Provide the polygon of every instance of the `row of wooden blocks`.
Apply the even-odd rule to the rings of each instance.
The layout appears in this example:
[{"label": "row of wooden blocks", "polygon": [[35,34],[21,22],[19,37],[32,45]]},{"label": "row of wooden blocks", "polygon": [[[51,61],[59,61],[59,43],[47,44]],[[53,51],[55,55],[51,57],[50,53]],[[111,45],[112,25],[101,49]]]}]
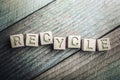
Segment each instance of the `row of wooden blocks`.
[{"label": "row of wooden blocks", "polygon": [[37,47],[39,46],[39,40],[42,46],[43,45],[53,44],[54,49],[57,50],[64,50],[66,49],[66,45],[67,43],[67,47],[70,48],[77,48],[81,49],[80,48],[84,51],[96,51],[96,48],[99,52],[100,51],[110,50],[111,49],[110,42],[109,38],[96,39],[81,39],[81,37],[76,35],[72,35],[68,36],[68,38],[66,42],[66,37],[53,37],[52,32],[50,31],[48,32],[44,32],[40,33],[40,41],[39,38],[39,34],[26,34],[26,43],[24,43],[24,36],[25,35],[21,34],[10,35],[10,39],[12,48],[22,47],[26,45],[26,46],[30,46]]}]

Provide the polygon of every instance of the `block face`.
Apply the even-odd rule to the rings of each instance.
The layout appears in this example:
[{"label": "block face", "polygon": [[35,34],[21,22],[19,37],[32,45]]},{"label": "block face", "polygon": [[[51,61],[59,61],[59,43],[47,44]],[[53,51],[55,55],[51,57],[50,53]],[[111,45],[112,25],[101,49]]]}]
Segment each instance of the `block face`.
[{"label": "block face", "polygon": [[26,46],[31,46],[38,47],[38,34],[26,34]]},{"label": "block face", "polygon": [[85,51],[96,51],[96,39],[83,39],[82,42],[82,50]]},{"label": "block face", "polygon": [[64,37],[54,37],[54,44],[53,45],[55,50],[65,50],[66,48],[66,38]]},{"label": "block face", "polygon": [[40,33],[40,39],[41,45],[53,44],[51,43],[53,43],[53,39],[52,32],[50,31],[46,32],[44,32]]},{"label": "block face", "polygon": [[98,51],[103,51],[110,50],[111,49],[110,40],[109,38],[101,38],[103,39],[98,39],[97,42],[97,47]]},{"label": "block face", "polygon": [[11,45],[12,48],[23,47],[24,45],[24,38],[23,34],[17,34],[15,35],[10,35],[10,39]]},{"label": "block face", "polygon": [[80,36],[70,35],[72,36],[68,36],[68,48],[80,48],[81,46],[81,37]]}]

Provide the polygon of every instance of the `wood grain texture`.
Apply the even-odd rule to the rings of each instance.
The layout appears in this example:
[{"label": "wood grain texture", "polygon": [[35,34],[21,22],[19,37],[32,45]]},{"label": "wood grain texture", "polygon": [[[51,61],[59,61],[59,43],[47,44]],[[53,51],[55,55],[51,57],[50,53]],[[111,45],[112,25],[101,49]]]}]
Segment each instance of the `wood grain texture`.
[{"label": "wood grain texture", "polygon": [[119,28],[115,30],[109,34],[105,36],[104,37],[104,38],[109,37],[111,42],[111,47],[113,48],[109,51],[100,52],[96,52],[92,53],[79,51],[73,55],[63,61],[51,69],[42,74],[33,80],[119,80],[120,78],[120,47],[120,28]]},{"label": "wood grain texture", "polygon": [[1,31],[14,23],[27,16],[40,8],[46,5],[52,1],[54,0],[0,0],[0,31]]},{"label": "wood grain texture", "polygon": [[10,35],[13,34],[24,33],[22,34],[31,33],[37,33],[45,31],[52,31],[55,37],[56,36],[61,36],[65,37],[72,34],[79,35],[81,35],[83,39],[84,38],[98,38],[112,30],[118,26],[120,22],[120,5],[119,7],[120,1],[115,0],[106,2],[106,0],[100,0],[98,4],[97,0],[96,1],[90,0],[68,0],[70,1],[64,0],[58,0],[38,11],[12,26],[5,30],[0,32],[0,80],[28,80],[33,78],[40,74],[41,74],[50,68],[54,66],[71,55],[79,51],[79,49],[68,49],[64,51],[60,51],[54,50],[52,49],[53,45],[43,46],[39,46],[38,48],[28,47],[13,49],[11,48],[9,38]]}]

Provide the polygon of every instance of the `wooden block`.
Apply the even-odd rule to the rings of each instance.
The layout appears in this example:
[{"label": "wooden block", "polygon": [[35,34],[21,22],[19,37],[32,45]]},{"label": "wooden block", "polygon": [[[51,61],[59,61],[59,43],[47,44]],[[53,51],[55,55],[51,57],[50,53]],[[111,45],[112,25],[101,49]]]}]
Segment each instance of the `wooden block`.
[{"label": "wooden block", "polygon": [[10,35],[11,46],[12,48],[23,47],[24,45],[24,39],[23,34],[18,34],[14,35]]},{"label": "wooden block", "polygon": [[83,39],[82,42],[82,50],[85,51],[96,51],[96,39]]},{"label": "wooden block", "polygon": [[81,46],[81,37],[79,36],[71,35],[73,36],[68,36],[68,48],[80,48]]},{"label": "wooden block", "polygon": [[54,37],[54,45],[53,45],[55,50],[65,50],[66,48],[66,38],[64,37]]},{"label": "wooden block", "polygon": [[97,47],[98,51],[103,51],[110,50],[111,49],[110,40],[109,38],[101,38],[103,39],[98,39],[97,42]]},{"label": "wooden block", "polygon": [[26,46],[33,46],[38,47],[38,34],[26,34]]},{"label": "wooden block", "polygon": [[48,32],[44,32],[40,33],[41,46],[42,45],[52,44],[53,43],[53,39],[52,32],[50,31]]}]

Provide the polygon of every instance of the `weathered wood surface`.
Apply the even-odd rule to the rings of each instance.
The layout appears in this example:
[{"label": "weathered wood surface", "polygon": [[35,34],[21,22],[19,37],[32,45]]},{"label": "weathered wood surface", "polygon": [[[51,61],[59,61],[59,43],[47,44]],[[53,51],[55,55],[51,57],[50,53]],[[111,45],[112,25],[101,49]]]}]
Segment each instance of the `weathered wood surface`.
[{"label": "weathered wood surface", "polygon": [[[68,49],[64,51],[56,51],[52,49],[52,45],[44,46],[39,46],[38,48],[28,47],[13,49],[10,47],[10,43],[9,38],[10,34],[23,33],[23,34],[30,33],[37,33],[45,31],[52,31],[55,37],[56,36],[65,36],[63,37],[73,34],[80,35],[84,38],[98,38],[109,32],[119,26],[120,20],[120,5],[119,7],[120,1],[116,0],[111,1],[101,0],[99,2],[96,0],[97,1],[89,0],[68,0],[70,1],[64,0],[58,0],[29,16],[14,25],[10,26],[9,28],[5,30],[0,32],[0,80],[27,80],[31,79],[40,74],[41,74],[65,59],[73,54],[74,54],[80,50],[76,49]],[[83,53],[78,53],[81,54]]]},{"label": "weathered wood surface", "polygon": [[53,1],[54,0],[0,0],[0,31],[6,28],[16,22],[32,13],[42,7]]},{"label": "weathered wood surface", "polygon": [[119,80],[120,78],[120,47],[120,28],[119,28],[117,29],[105,36],[104,37],[104,38],[109,37],[111,41],[111,45],[112,49],[110,51],[104,52],[94,52],[92,53],[79,51],[77,52],[73,55],[63,61],[51,69],[42,74],[33,80]]}]

